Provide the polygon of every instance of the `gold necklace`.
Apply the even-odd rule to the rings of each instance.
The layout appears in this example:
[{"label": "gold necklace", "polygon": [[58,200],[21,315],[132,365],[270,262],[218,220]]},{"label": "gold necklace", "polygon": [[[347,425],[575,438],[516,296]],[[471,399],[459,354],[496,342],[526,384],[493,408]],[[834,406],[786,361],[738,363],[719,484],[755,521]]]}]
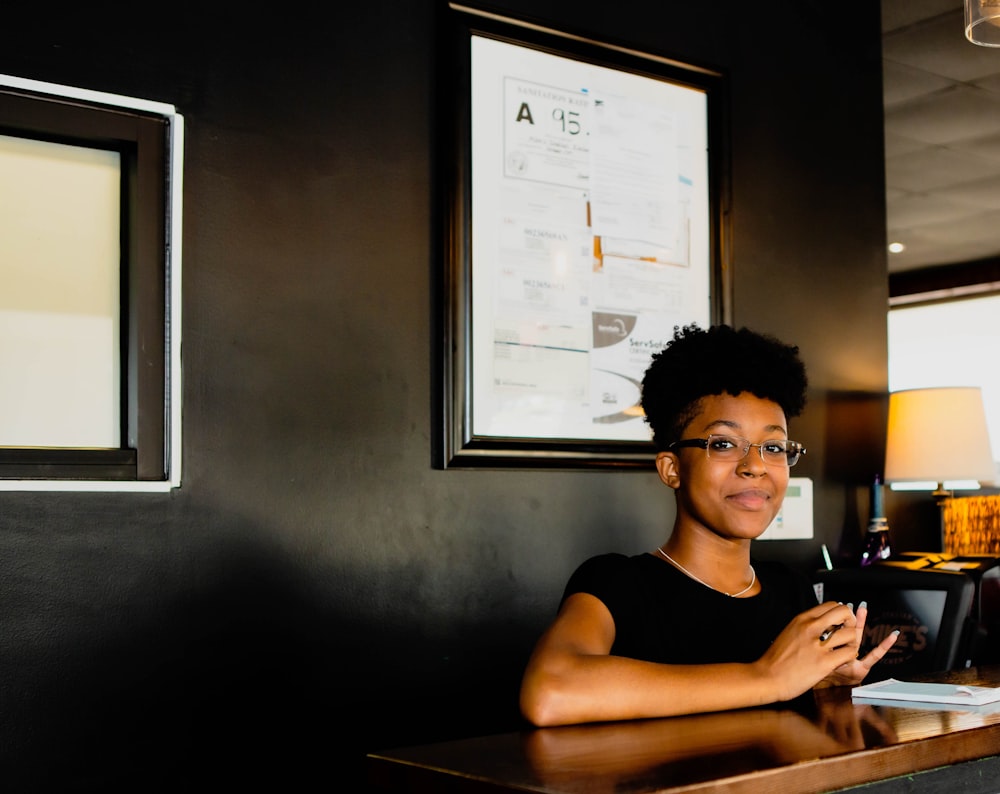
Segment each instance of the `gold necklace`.
[{"label": "gold necklace", "polygon": [[756,576],[755,571],[752,565],[749,566],[752,574],[750,583],[743,589],[736,593],[731,594],[720,590],[704,581],[688,570],[678,562],[669,556],[661,547],[657,547],[656,551],[665,559],[690,578],[708,588],[724,594],[729,597],[736,598],[746,593],[753,588],[756,581]]}]

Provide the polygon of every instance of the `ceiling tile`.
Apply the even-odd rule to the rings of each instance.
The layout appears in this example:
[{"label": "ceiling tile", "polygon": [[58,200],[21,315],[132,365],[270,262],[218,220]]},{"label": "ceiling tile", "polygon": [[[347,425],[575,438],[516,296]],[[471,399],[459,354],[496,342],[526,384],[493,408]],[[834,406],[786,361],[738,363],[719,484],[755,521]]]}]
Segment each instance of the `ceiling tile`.
[{"label": "ceiling tile", "polygon": [[[1000,162],[1000,134],[996,134],[981,138],[968,140],[961,143],[961,149],[971,154],[988,160]],[[901,145],[899,151],[902,153],[906,151]]]},{"label": "ceiling tile", "polygon": [[907,137],[888,130],[886,130],[884,137],[886,153],[896,156],[928,148],[928,144]]},{"label": "ceiling tile", "polygon": [[1000,210],[987,210],[966,215],[956,219],[923,224],[919,228],[929,239],[945,242],[951,242],[956,246],[969,246],[977,243],[985,245],[994,253],[1000,251],[1000,246],[997,242],[996,231],[1000,226]]},{"label": "ceiling tile", "polygon": [[883,36],[883,86],[887,235],[907,245],[903,253],[888,255],[889,272],[1000,257],[1000,60],[1000,50],[973,45],[964,38],[963,0],[881,0]]},{"label": "ceiling tile", "polygon": [[962,0],[882,0],[881,7],[882,28],[883,32],[888,32],[911,25],[922,20],[935,17],[962,7]]},{"label": "ceiling tile", "polygon": [[903,64],[958,81],[971,81],[1000,71],[999,54],[991,48],[980,47],[971,43],[965,38],[963,5],[958,3],[956,10],[886,34],[883,38],[883,59]]},{"label": "ceiling tile", "polygon": [[[893,202],[888,208],[887,221],[888,230],[899,231],[936,223],[943,221],[952,221],[966,217],[970,214],[969,204],[960,203],[943,198],[939,195],[913,194]],[[973,214],[978,214],[978,208]]]},{"label": "ceiling tile", "polygon": [[885,127],[887,131],[931,144],[944,144],[983,137],[1000,132],[1000,96],[972,86],[957,86],[947,90],[887,109],[885,116]]},{"label": "ceiling tile", "polygon": [[[975,80],[972,84],[985,90],[1000,94],[1000,71]],[[997,54],[998,65],[1000,65],[1000,51]]]},{"label": "ceiling tile", "polygon": [[972,155],[960,150],[942,147],[929,147],[898,155],[887,156],[885,165],[887,186],[912,192],[925,192],[944,187],[971,182],[993,175],[1000,176],[1000,163]]},{"label": "ceiling tile", "polygon": [[883,61],[883,97],[885,106],[890,107],[894,105],[945,89],[956,84],[952,80],[901,64],[890,61]]},{"label": "ceiling tile", "polygon": [[997,252],[995,245],[989,245],[979,241],[965,242],[952,235],[946,235],[944,239],[940,239],[935,235],[923,235],[917,234],[905,241],[907,248],[899,254],[891,254],[888,258],[888,269],[890,273],[903,271],[922,267],[962,263],[994,256]]},{"label": "ceiling tile", "polygon": [[[1000,177],[993,177],[938,190],[936,194],[948,202],[983,209],[1000,210]],[[994,229],[991,234],[997,234]]]}]

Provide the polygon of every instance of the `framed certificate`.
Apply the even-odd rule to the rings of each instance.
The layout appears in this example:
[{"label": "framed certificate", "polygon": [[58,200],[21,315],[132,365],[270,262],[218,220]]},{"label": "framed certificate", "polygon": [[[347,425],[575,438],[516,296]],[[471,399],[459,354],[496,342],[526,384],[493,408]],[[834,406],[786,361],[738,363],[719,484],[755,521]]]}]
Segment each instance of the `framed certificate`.
[{"label": "framed certificate", "polygon": [[652,355],[672,337],[675,326],[723,322],[728,312],[722,264],[723,230],[722,76],[717,72],[452,5],[449,14],[445,122],[438,161],[442,178],[443,214],[440,397],[442,430],[435,456],[441,467],[650,467],[654,456],[651,435],[640,405],[642,377]]}]

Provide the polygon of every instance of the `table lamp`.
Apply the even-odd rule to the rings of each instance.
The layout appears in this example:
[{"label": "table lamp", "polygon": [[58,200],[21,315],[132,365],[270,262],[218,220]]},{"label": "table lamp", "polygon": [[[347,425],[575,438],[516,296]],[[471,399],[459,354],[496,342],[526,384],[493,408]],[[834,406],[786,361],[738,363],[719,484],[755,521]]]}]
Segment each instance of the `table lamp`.
[{"label": "table lamp", "polygon": [[937,503],[951,495],[952,490],[977,489],[983,484],[992,484],[996,479],[996,465],[993,458],[981,390],[977,387],[940,387],[896,391],[890,394],[886,451],[885,480],[895,490],[932,490]]}]

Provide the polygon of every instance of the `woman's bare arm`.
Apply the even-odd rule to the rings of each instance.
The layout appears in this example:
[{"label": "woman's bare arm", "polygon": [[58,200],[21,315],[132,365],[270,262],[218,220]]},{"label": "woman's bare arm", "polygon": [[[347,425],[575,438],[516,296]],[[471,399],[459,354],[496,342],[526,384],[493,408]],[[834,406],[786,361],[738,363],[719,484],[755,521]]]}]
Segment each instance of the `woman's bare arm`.
[{"label": "woman's bare arm", "polygon": [[667,665],[609,655],[616,634],[613,619],[604,604],[593,595],[578,593],[567,598],[555,621],[540,639],[524,672],[520,700],[522,714],[537,726],[668,716],[740,708],[788,700],[806,691],[838,667],[856,659],[858,636],[854,631],[837,632],[836,639],[821,644],[819,637],[824,629],[839,622],[852,629],[856,620],[850,606],[826,603],[796,616],[759,661],[748,664]]}]

